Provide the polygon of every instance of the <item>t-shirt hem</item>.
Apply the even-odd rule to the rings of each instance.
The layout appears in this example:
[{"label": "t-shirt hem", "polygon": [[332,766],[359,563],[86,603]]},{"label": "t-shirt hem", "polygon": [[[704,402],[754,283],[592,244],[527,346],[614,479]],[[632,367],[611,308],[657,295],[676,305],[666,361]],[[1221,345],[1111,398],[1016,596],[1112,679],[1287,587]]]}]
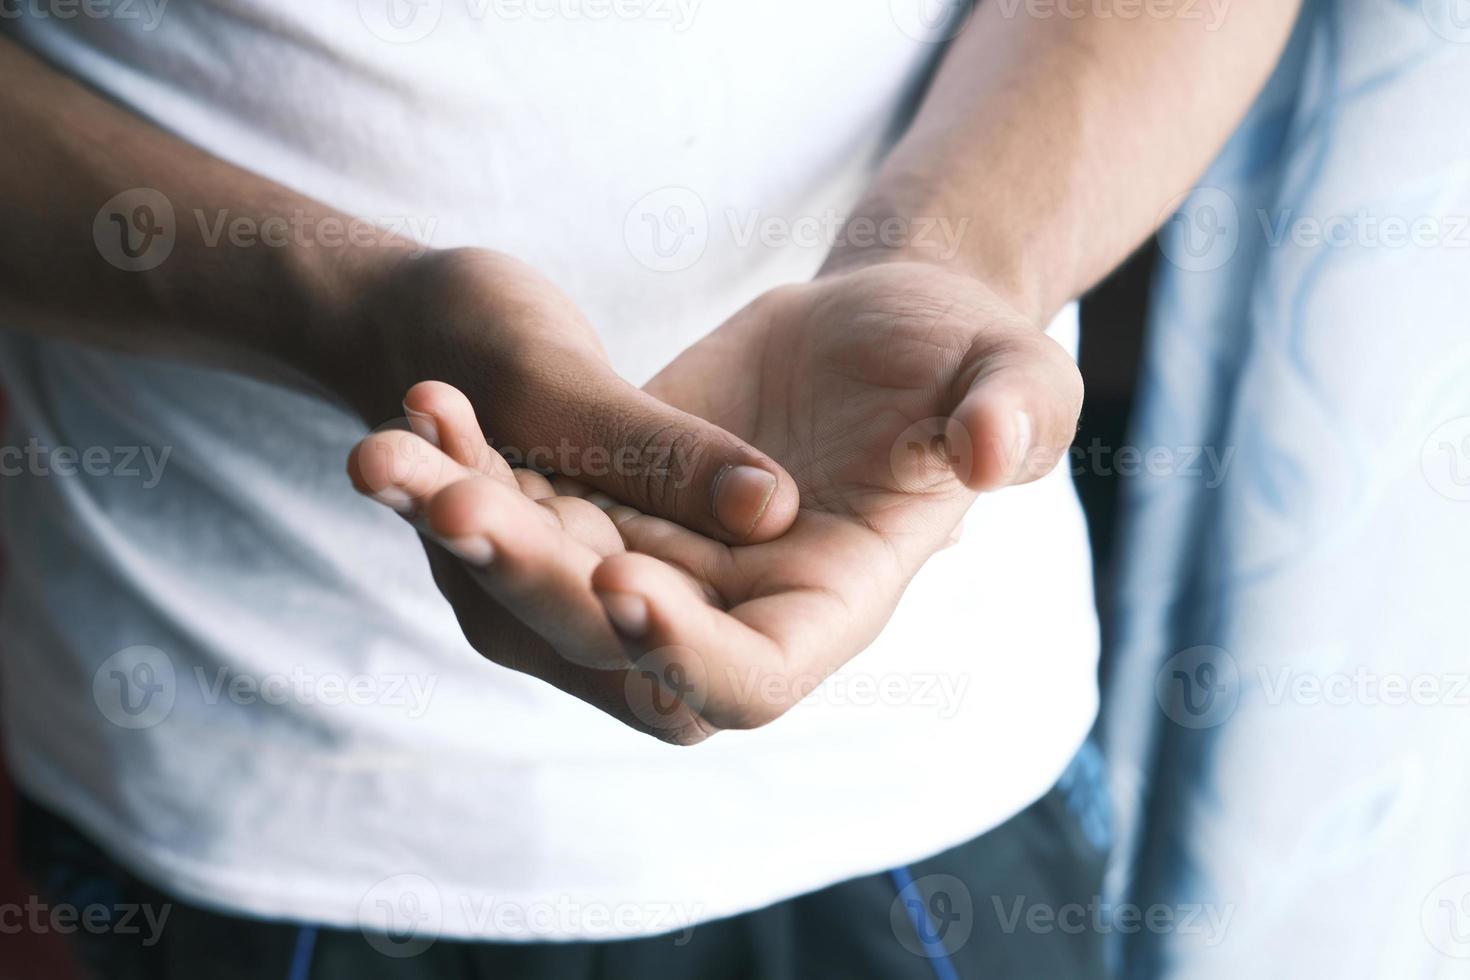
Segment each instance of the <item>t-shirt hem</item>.
[{"label": "t-shirt hem", "polygon": [[[975,839],[1039,799],[1054,785],[1091,728],[1092,715],[1075,735],[1073,750],[1040,774],[1013,813],[994,820],[949,821],[942,831],[893,833],[892,828],[846,822],[844,835],[853,845],[841,853],[870,852],[870,858],[786,878],[780,887],[737,893],[687,884],[685,901],[646,901],[632,895],[670,895],[679,891],[666,883],[632,882],[619,895],[603,889],[581,890],[573,900],[513,892],[492,895],[486,888],[431,885],[442,909],[433,928],[418,940],[521,942],[617,941],[675,933],[756,910],[846,881],[913,864]],[[225,914],[351,930],[363,929],[371,914],[369,903],[379,889],[358,895],[305,874],[297,874],[282,888],[280,875],[256,876],[174,857],[123,829],[92,801],[66,793],[63,780],[54,779],[46,762],[11,742],[7,753],[14,782],[32,799],[72,821],[102,849],[140,879],[183,901]],[[404,882],[380,881],[389,899],[401,898]],[[582,921],[608,922],[608,926],[570,925],[568,915]],[[699,881],[721,880],[706,868]],[[442,901],[445,894],[462,901]],[[408,882],[408,891],[423,886]]]}]

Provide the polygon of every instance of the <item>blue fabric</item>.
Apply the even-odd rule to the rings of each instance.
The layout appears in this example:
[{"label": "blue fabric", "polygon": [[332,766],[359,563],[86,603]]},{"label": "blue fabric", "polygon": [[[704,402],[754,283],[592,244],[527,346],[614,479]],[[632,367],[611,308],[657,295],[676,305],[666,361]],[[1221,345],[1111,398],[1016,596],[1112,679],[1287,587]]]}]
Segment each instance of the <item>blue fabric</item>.
[{"label": "blue fabric", "polygon": [[[922,902],[917,897],[905,901],[904,909],[929,962],[937,980],[958,980],[958,973],[942,940],[942,933]],[[915,881],[908,867],[900,867],[889,872],[897,893],[901,895],[914,886]],[[913,895],[918,897],[918,890],[914,888]]]},{"label": "blue fabric", "polygon": [[[1470,729],[1470,651],[1466,628],[1470,544],[1470,5],[1463,0],[1328,0],[1309,2],[1282,63],[1240,130],[1162,233],[1147,357],[1131,444],[1174,461],[1130,479],[1124,497],[1121,564],[1111,605],[1103,730],[1115,798],[1118,844],[1108,882],[1111,900],[1172,909],[1174,926],[1111,936],[1126,977],[1438,976],[1470,957],[1470,786],[1463,755]],[[1215,918],[1179,925],[1195,907]]]},{"label": "blue fabric", "polygon": [[1107,852],[1113,844],[1112,814],[1108,792],[1105,760],[1097,743],[1089,738],[1059,779],[1057,786],[1070,813],[1075,817],[1082,832],[1094,849],[1101,853]]},{"label": "blue fabric", "polygon": [[314,926],[303,926],[299,928],[287,980],[308,980],[311,969],[312,960],[318,935],[318,928]]}]

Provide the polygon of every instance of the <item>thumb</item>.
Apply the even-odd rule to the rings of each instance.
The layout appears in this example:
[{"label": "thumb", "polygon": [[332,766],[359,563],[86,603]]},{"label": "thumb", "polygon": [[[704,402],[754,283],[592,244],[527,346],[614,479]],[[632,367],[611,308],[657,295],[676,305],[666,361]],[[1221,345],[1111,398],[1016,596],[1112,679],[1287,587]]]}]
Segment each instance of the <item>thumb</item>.
[{"label": "thumb", "polygon": [[1083,381],[1074,360],[1061,346],[1037,329],[1028,327],[1024,333],[1002,337],[982,336],[971,346],[957,381],[957,406],[950,416],[971,439],[971,464],[964,480],[971,489],[985,491],[1032,482],[1050,473],[1069,451],[1074,438],[1083,399]]},{"label": "thumb", "polygon": [[797,514],[799,495],[794,479],[773,459],[716,425],[670,406],[623,380],[606,367],[552,384],[532,411],[520,413],[513,435],[519,446],[502,448],[515,463],[565,474],[642,511],[729,543],[748,544],[775,539],[789,529]]}]

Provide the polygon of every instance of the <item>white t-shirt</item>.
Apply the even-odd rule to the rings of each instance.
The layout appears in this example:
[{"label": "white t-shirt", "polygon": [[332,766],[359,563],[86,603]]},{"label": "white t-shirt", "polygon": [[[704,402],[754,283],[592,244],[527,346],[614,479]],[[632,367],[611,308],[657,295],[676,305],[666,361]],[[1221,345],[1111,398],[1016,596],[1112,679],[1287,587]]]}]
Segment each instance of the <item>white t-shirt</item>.
[{"label": "white t-shirt", "polygon": [[[33,339],[5,329],[0,346],[10,403],[2,529],[12,559],[3,606],[4,717],[11,765],[23,789],[70,817],[136,872],[185,898],[242,913],[436,935],[514,940],[631,936],[672,930],[927,857],[995,826],[1047,790],[1094,720],[1096,633],[1084,523],[1064,466],[1039,484],[984,497],[969,515],[962,542],[927,563],[878,641],[776,724],[680,750],[644,737],[544,684],[486,662],[466,645],[410,528],[349,488],[343,462],[363,428],[336,407],[236,375]],[[419,233],[435,246],[484,245],[516,254],[549,275],[589,312],[619,370],[639,382],[765,288],[809,277],[821,262],[828,227],[853,203],[941,50],[897,2],[466,0],[199,0],[105,18],[23,16],[2,28],[124,105],[211,152],[353,213]],[[1075,345],[1075,309],[1052,329]]]}]

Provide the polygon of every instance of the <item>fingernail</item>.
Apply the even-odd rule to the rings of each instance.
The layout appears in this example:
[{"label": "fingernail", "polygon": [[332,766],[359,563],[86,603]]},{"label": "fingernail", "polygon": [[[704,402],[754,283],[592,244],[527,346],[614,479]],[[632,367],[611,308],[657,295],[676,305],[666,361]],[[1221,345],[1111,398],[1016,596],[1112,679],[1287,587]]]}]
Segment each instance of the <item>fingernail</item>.
[{"label": "fingernail", "polygon": [[587,501],[594,504],[602,510],[607,511],[617,505],[617,501],[609,495],[599,492],[593,492],[586,497]]},{"label": "fingernail", "polygon": [[427,413],[417,411],[404,404],[403,408],[410,427],[411,431],[437,448],[441,446],[436,420]]},{"label": "fingernail", "polygon": [[610,620],[618,632],[627,638],[636,639],[642,638],[647,632],[649,615],[646,601],[640,596],[628,593],[606,592],[597,593]]},{"label": "fingernail", "polygon": [[395,487],[386,487],[372,492],[373,499],[382,504],[391,508],[401,515],[411,515],[415,510],[412,498],[405,492]]},{"label": "fingernail", "polygon": [[777,487],[777,478],[765,470],[751,466],[743,465],[724,468],[717,476],[712,491],[712,509],[716,518],[727,531],[740,537],[746,536],[756,527],[768,506]]},{"label": "fingernail", "polygon": [[1013,414],[1013,445],[1010,463],[1010,476],[1013,481],[1021,476],[1028,463],[1028,458],[1031,447],[1032,425],[1029,414],[1017,408]]},{"label": "fingernail", "polygon": [[466,536],[447,540],[443,543],[447,549],[469,565],[478,568],[487,568],[493,561],[494,549],[490,541],[482,536]]}]

